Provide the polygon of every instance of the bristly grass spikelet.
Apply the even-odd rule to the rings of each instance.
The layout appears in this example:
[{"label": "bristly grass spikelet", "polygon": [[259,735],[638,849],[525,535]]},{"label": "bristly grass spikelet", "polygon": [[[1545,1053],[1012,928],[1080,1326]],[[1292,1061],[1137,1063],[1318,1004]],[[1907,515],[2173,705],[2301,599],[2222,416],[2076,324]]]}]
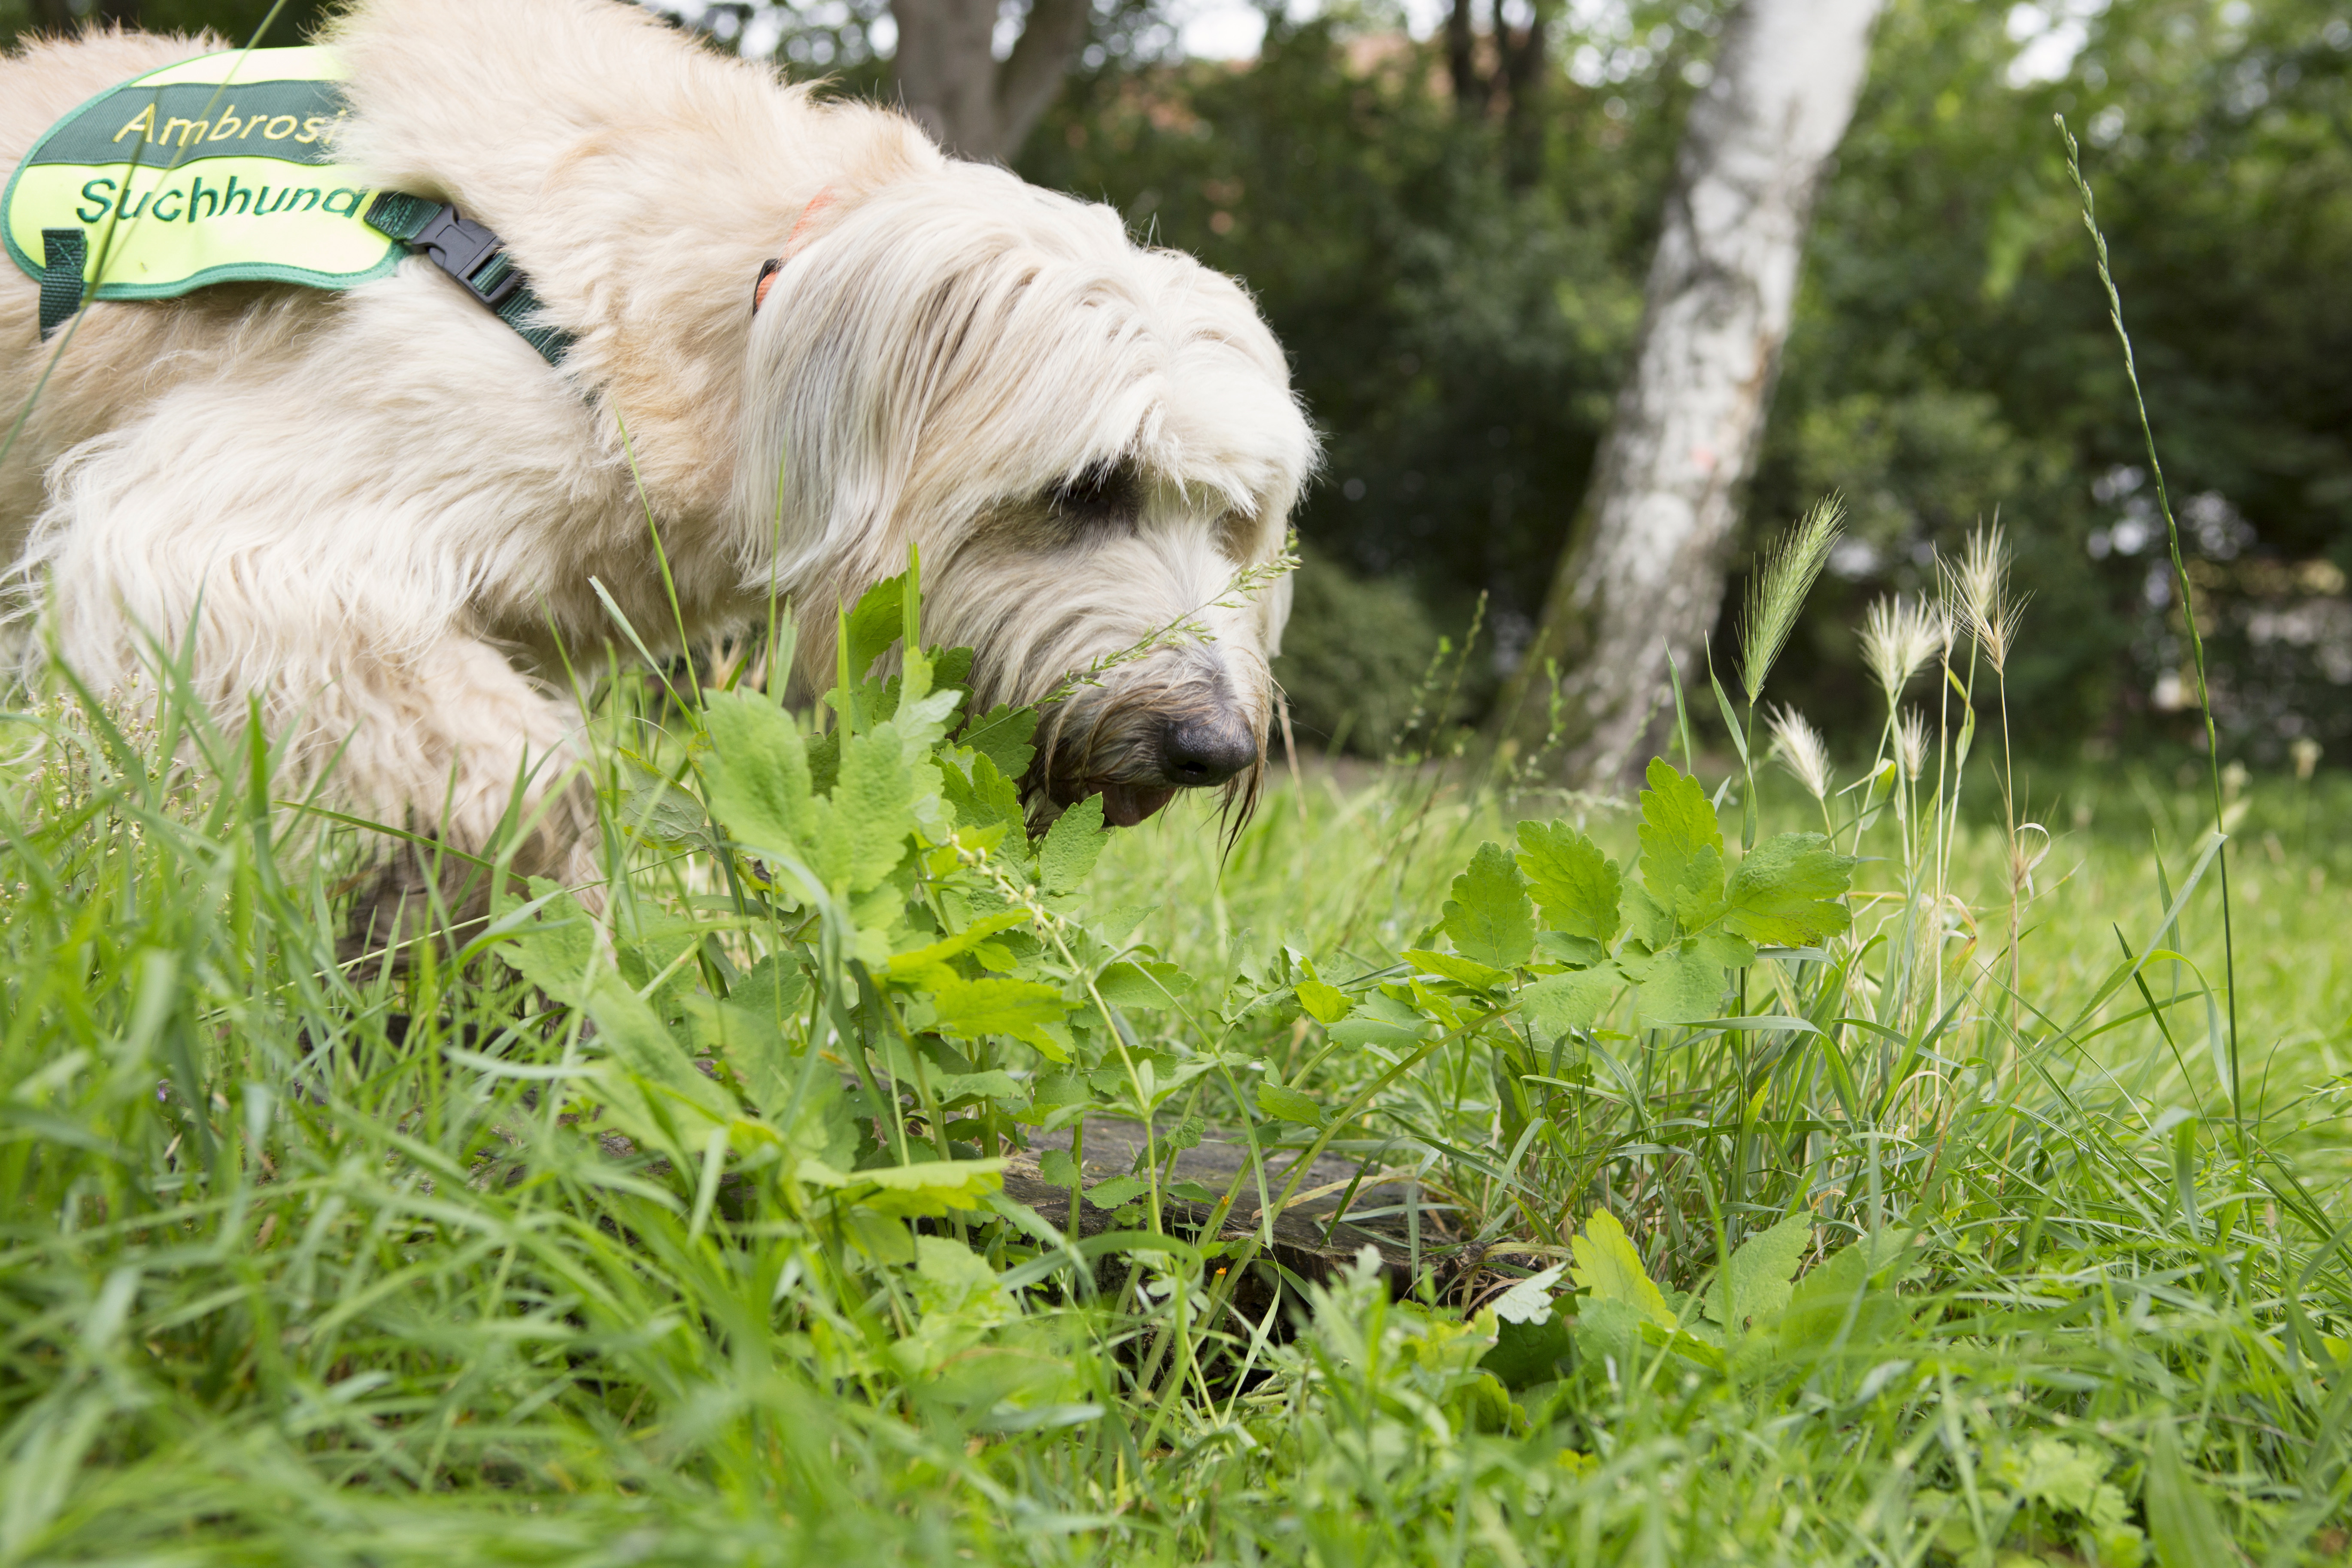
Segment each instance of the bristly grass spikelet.
[{"label": "bristly grass spikelet", "polygon": [[1817,801],[1824,800],[1832,787],[1831,768],[1824,739],[1796,709],[1784,704],[1773,711],[1769,720],[1770,754],[1808,790]]},{"label": "bristly grass spikelet", "polygon": [[1784,647],[1804,600],[1826,563],[1831,549],[1839,536],[1843,510],[1842,499],[1832,494],[1813,506],[1798,524],[1769,546],[1750,583],[1741,633],[1741,677],[1745,695],[1751,705],[1759,698],[1769,668]]},{"label": "bristly grass spikelet", "polygon": [[2026,600],[2011,592],[2011,578],[2012,560],[2003,531],[1997,521],[1990,527],[1972,530],[1958,566],[1944,565],[1948,587],[1947,596],[1997,676],[2005,676],[2006,664],[2015,645]]},{"label": "bristly grass spikelet", "polygon": [[1944,617],[1927,601],[1884,595],[1868,606],[1860,637],[1864,664],[1877,683],[1891,712],[1899,706],[1902,691],[1911,679],[1937,657],[1947,633]]},{"label": "bristly grass spikelet", "polygon": [[1903,711],[1895,727],[1896,753],[1903,776],[1906,781],[1916,783],[1921,778],[1926,770],[1931,742],[1927,720],[1923,712],[1916,707]]}]

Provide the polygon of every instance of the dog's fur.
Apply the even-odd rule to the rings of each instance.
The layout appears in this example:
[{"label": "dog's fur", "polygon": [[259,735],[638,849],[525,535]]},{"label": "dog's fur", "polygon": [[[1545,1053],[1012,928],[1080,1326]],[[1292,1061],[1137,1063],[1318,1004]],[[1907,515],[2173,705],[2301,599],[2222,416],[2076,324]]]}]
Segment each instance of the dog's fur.
[{"label": "dog's fur", "polygon": [[[135,686],[154,645],[189,637],[201,692],[233,724],[255,697],[300,766],[324,768],[360,807],[478,846],[494,830],[521,777],[546,821],[525,867],[584,879],[587,802],[576,784],[553,794],[581,720],[561,693],[559,643],[576,658],[614,637],[594,578],[643,635],[680,640],[625,449],[625,426],[692,642],[760,619],[774,587],[801,609],[800,669],[830,672],[834,610],[922,549],[928,640],[976,647],[975,702],[1043,699],[1073,669],[1192,616],[1207,626],[1066,698],[1030,788],[1049,804],[1103,790],[1114,821],[1148,816],[1172,784],[1154,751],[1171,718],[1239,724],[1263,747],[1284,589],[1220,605],[1238,571],[1275,556],[1314,449],[1277,345],[1238,286],[1183,256],[1131,245],[1116,213],[1031,188],[1003,170],[949,159],[904,117],[858,102],[825,102],[609,0],[365,0],[329,34],[352,71],[339,153],[384,186],[451,202],[499,234],[574,348],[559,372],[422,258],[348,294],[244,286],[89,309],[0,473],[0,551],[46,602],[55,648],[93,684]],[[0,58],[0,163],[12,169],[44,129],[87,97],[215,42],[106,33]],[[0,394],[12,421],[48,364],[33,280],[0,268]],[[755,315],[752,285],[763,258],[787,258]]]}]

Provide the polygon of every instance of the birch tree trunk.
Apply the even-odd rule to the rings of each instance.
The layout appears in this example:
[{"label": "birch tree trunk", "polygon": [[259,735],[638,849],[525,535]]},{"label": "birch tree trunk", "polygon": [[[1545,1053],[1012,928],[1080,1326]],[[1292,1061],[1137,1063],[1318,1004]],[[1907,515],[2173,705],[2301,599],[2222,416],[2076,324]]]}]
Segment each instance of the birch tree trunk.
[{"label": "birch tree trunk", "polygon": [[903,107],[950,151],[982,161],[1010,161],[1051,100],[1087,36],[1091,18],[1089,0],[1033,0],[1022,34],[1007,59],[997,61],[992,48],[999,0],[893,0],[892,12],[898,32],[893,66]]},{"label": "birch tree trunk", "polygon": [[1721,605],[1726,552],[1743,484],[1753,468],[1796,289],[1802,242],[1822,172],[1850,121],[1866,68],[1870,30],[1884,0],[1747,0],[1726,26],[1712,81],[1692,107],[1651,273],[1635,357],[1524,661],[1507,686],[1492,725],[1496,740],[1516,750],[1541,744],[1553,724],[1547,660],[1560,671],[1559,720],[1568,777],[1583,785],[1611,788],[1633,766],[1666,677],[1669,645],[1686,673]]}]

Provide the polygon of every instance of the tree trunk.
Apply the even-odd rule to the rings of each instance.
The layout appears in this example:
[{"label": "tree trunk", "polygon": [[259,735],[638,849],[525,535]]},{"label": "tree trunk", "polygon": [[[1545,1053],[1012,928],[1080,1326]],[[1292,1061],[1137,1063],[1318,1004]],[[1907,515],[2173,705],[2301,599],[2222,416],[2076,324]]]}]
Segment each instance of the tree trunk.
[{"label": "tree trunk", "polygon": [[1034,0],[1021,36],[1007,59],[996,61],[992,46],[999,0],[892,0],[898,33],[894,68],[903,106],[950,150],[974,160],[1010,161],[1050,101],[1087,36],[1091,18],[1089,0]]},{"label": "tree trunk", "polygon": [[1499,2],[1496,9],[1496,38],[1499,54],[1497,71],[1507,94],[1505,127],[1505,165],[1507,184],[1516,192],[1531,189],[1541,176],[1544,151],[1546,86],[1549,78],[1548,40],[1550,10],[1556,0],[1531,0],[1529,24],[1516,32],[1503,25]]},{"label": "tree trunk", "polygon": [[1780,352],[1790,321],[1803,237],[1822,175],[1851,118],[1865,71],[1870,29],[1884,0],[1747,0],[1726,26],[1712,82],[1692,107],[1648,284],[1635,357],[1525,658],[1507,686],[1491,727],[1496,741],[1519,752],[1543,743],[1553,726],[1548,661],[1560,671],[1559,731],[1568,777],[1590,787],[1612,788],[1632,767],[1664,688],[1668,647],[1687,673],[1721,605],[1726,548],[1762,433]]},{"label": "tree trunk", "polygon": [[1491,93],[1489,82],[1475,57],[1475,38],[1472,0],[1453,0],[1446,22],[1446,48],[1450,80],[1457,112],[1465,120],[1483,120],[1486,114]]}]

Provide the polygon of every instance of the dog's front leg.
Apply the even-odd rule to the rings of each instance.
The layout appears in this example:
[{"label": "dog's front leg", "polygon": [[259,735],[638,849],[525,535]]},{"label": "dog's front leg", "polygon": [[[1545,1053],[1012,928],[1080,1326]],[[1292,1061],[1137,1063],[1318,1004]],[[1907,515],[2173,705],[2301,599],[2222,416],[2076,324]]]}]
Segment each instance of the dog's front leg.
[{"label": "dog's front leg", "polygon": [[[299,479],[301,463],[247,453],[246,461],[188,459],[184,427],[133,429],[89,445],[59,468],[38,542],[48,577],[48,615],[59,655],[91,687],[142,701],[191,698],[232,734],[256,711],[276,742],[280,772],[270,786],[282,798],[321,786],[328,798],[458,851],[437,858],[454,915],[478,915],[490,889],[474,858],[506,852],[514,872],[585,883],[594,875],[593,797],[577,767],[578,712],[526,677],[473,627],[468,605],[477,577],[442,510],[373,493],[298,483],[255,487],[252,479]],[[401,853],[379,889],[378,900],[423,907],[428,852]]]}]

